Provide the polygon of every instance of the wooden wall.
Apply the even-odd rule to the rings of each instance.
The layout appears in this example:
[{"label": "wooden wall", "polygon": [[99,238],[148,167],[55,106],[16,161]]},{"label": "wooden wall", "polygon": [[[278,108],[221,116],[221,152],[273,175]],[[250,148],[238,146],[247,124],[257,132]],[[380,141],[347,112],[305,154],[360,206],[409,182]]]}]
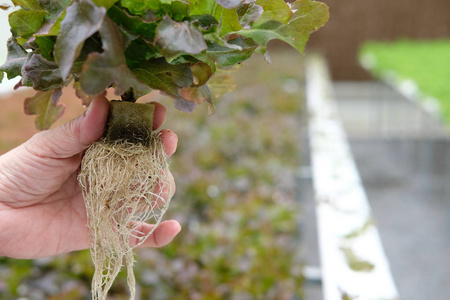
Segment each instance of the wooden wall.
[{"label": "wooden wall", "polygon": [[364,71],[357,63],[357,54],[359,45],[366,40],[395,40],[401,38],[411,38],[426,39],[450,37],[450,0],[320,0],[330,6],[330,20],[324,27],[313,33],[307,47],[307,51],[317,50],[326,55],[330,65],[333,78],[337,80],[361,80],[370,78],[369,74]]}]

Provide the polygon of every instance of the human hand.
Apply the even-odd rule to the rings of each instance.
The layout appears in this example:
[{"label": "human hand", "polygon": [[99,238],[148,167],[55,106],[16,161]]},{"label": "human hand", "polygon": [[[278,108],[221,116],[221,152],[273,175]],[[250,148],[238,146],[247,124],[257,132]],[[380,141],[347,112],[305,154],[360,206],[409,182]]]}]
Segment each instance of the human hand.
[{"label": "human hand", "polygon": [[[108,113],[108,100],[102,96],[97,96],[83,115],[57,128],[39,133],[23,144],[0,157],[0,256],[7,256],[15,258],[37,258],[89,248],[86,210],[77,178],[83,154],[90,144],[99,139],[103,134]],[[182,228],[176,220],[163,221],[142,246],[151,247],[163,246],[169,243]],[[175,152],[177,144],[177,136],[169,130],[162,130],[161,136],[168,157]],[[155,107],[154,129],[159,128],[165,119],[166,113],[165,107],[157,103]],[[144,233],[152,229],[153,225],[145,224],[140,230]]]}]

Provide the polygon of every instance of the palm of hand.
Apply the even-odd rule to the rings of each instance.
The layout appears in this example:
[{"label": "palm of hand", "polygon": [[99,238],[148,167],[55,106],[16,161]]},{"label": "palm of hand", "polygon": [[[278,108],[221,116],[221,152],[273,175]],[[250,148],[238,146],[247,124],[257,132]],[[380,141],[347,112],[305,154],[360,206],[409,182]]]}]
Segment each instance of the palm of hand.
[{"label": "palm of hand", "polygon": [[86,221],[86,214],[80,188],[77,181],[77,172],[81,159],[81,155],[76,155],[72,157],[56,159],[39,155],[36,151],[43,152],[32,147],[32,140],[18,148],[26,162],[20,165],[3,168],[3,171],[19,174],[14,177],[14,182],[9,182],[11,199],[3,199],[0,208],[0,218],[6,227],[15,232],[12,236],[6,232],[0,233],[10,236],[2,247],[3,255],[18,257],[41,257],[86,248],[88,243]]}]

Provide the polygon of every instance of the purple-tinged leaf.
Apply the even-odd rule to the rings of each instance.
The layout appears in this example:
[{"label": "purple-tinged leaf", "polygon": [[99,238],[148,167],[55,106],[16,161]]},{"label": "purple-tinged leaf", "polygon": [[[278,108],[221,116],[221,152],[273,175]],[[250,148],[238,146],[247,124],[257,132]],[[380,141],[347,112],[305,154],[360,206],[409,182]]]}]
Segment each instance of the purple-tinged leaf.
[{"label": "purple-tinged leaf", "polygon": [[73,64],[80,53],[85,40],[99,30],[103,23],[106,15],[106,9],[103,7],[98,7],[89,0],[75,0],[66,10],[66,15],[64,19],[61,23],[61,31],[55,44],[54,56],[56,61],[60,67],[63,80],[66,80],[70,73]]},{"label": "purple-tinged leaf", "polygon": [[236,7],[244,1],[242,0],[215,0],[218,4],[227,9],[231,9]]},{"label": "purple-tinged leaf", "polygon": [[102,41],[103,53],[94,52],[90,54],[83,66],[80,76],[80,83],[83,90],[86,94],[91,95],[99,94],[111,85],[114,85],[116,95],[121,95],[132,87],[135,97],[139,97],[148,93],[150,88],[138,80],[131,70],[127,67],[123,46],[123,38],[117,26],[106,16],[105,20],[100,30],[100,34]]},{"label": "purple-tinged leaf", "polygon": [[175,22],[167,16],[160,22],[156,30],[155,43],[161,47],[161,53],[169,59],[173,58],[180,54],[186,53],[191,54],[197,54],[207,49],[207,45],[203,38],[202,33],[196,29],[188,22]]},{"label": "purple-tinged leaf", "polygon": [[212,95],[211,91],[207,85],[202,85],[204,86],[196,87],[189,87],[181,89],[180,93],[183,98],[189,101],[194,102],[199,105],[206,101],[210,102],[212,99]]},{"label": "purple-tinged leaf", "polygon": [[26,64],[30,61],[33,55],[33,53],[29,52],[31,53],[27,53],[27,57],[25,62],[22,67],[21,72],[22,78],[19,83],[18,82],[14,88],[15,90],[23,86],[26,87],[32,87],[33,84],[31,79],[26,75],[25,69],[24,69]]},{"label": "purple-tinged leaf", "polygon": [[41,27],[35,34],[35,36],[56,36],[60,33],[61,25],[62,20],[65,18],[66,13],[65,9],[71,4],[72,0],[63,0],[59,1],[55,0],[39,0],[40,4],[43,9],[49,13]]},{"label": "purple-tinged leaf", "polygon": [[197,105],[195,102],[192,102],[182,98],[175,98],[174,101],[174,107],[179,110],[188,113],[192,113],[195,109]]},{"label": "purple-tinged leaf", "polygon": [[60,96],[61,96],[61,90],[59,87],[58,89],[42,92],[38,92],[33,96],[25,99],[24,108],[25,113],[29,115],[36,115],[35,125],[37,129],[42,130],[49,129],[52,124],[64,113],[65,107],[63,104],[57,104]]},{"label": "purple-tinged leaf", "polygon": [[9,80],[17,76],[21,75],[21,70],[27,59],[28,54],[17,41],[16,39],[11,37],[7,43],[7,47],[8,53],[6,62],[0,68],[0,72],[6,72]]},{"label": "purple-tinged leaf", "polygon": [[45,59],[42,55],[38,54],[34,54],[28,62],[24,66],[24,75],[30,79],[33,84],[33,89],[41,91],[46,91],[54,89],[60,86],[63,82],[58,64],[52,61]]},{"label": "purple-tinged leaf", "polygon": [[54,89],[51,95],[51,101],[52,105],[57,105],[62,94],[62,88],[60,87],[55,89]]},{"label": "purple-tinged leaf", "polygon": [[239,20],[240,25],[245,29],[250,29],[252,24],[257,20],[260,18],[264,11],[263,7],[254,3],[255,2],[252,2],[246,5],[245,4],[245,8],[243,8],[241,12],[238,12]]},{"label": "purple-tinged leaf", "polygon": [[[212,93],[210,89],[207,85],[205,85],[198,87],[189,87],[181,89],[180,93],[183,98],[175,100],[175,107],[180,110],[190,113],[195,109],[196,105],[200,105],[205,102],[208,104],[208,114],[211,115],[215,113],[215,107],[213,103],[213,99]],[[191,104],[194,103],[195,105]]]},{"label": "purple-tinged leaf", "polygon": [[75,88],[75,93],[78,98],[81,99],[82,103],[83,106],[88,107],[96,95],[89,95],[83,92],[83,91],[79,82],[74,82],[73,85],[74,90]]}]

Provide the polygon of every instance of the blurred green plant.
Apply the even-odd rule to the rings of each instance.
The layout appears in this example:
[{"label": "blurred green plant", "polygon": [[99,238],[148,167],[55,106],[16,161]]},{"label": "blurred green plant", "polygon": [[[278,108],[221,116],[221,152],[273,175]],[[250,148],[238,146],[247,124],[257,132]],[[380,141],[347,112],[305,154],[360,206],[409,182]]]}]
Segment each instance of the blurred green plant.
[{"label": "blurred green plant", "polygon": [[430,96],[436,98],[439,102],[442,114],[447,124],[450,124],[450,86],[448,83],[450,79],[450,39],[422,40],[410,40],[404,39],[393,42],[380,42],[370,41],[363,44],[360,49],[360,58],[362,62],[372,73],[376,78],[386,78],[389,80],[399,80],[412,79],[415,83],[423,96]]},{"label": "blurred green plant", "polygon": [[[143,299],[170,300],[260,299],[280,300],[302,297],[302,264],[298,257],[300,239],[298,231],[299,212],[296,177],[300,151],[299,116],[303,103],[303,79],[302,58],[294,52],[272,52],[273,65],[266,65],[262,57],[251,58],[234,76],[239,85],[236,93],[227,94],[219,101],[216,115],[209,117],[200,109],[189,116],[170,107],[167,123],[179,137],[178,151],[171,163],[177,183],[177,191],[167,218],[175,218],[182,224],[183,230],[173,243],[161,249],[140,249],[137,254],[139,259],[136,269],[137,288]],[[18,298],[63,300],[88,299],[93,269],[88,250],[47,259],[28,261],[1,259],[0,264],[0,299],[14,299]],[[110,292],[111,299],[123,299],[127,292],[126,275],[123,271]],[[170,99],[160,97],[159,102],[170,103]]]}]

